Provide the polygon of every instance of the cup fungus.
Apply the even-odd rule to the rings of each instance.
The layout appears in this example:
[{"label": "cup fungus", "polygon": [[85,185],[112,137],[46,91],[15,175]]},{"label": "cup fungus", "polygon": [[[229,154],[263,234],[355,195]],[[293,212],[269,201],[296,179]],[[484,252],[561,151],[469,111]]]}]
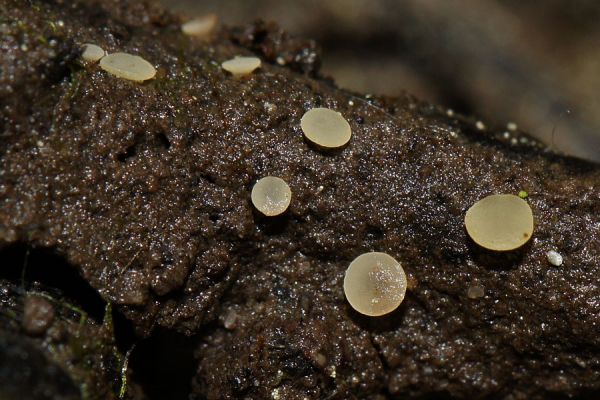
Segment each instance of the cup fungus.
[{"label": "cup fungus", "polygon": [[256,57],[236,57],[222,63],[222,68],[237,77],[247,75],[253,72],[253,71],[261,66],[261,60]]},{"label": "cup fungus", "polygon": [[217,16],[214,14],[209,14],[191,20],[182,24],[181,29],[184,34],[191,36],[203,38],[208,36],[213,31],[217,24],[218,20]]},{"label": "cup fungus", "polygon": [[287,183],[281,178],[272,176],[268,176],[257,181],[252,190],[251,195],[251,200],[255,208],[264,215],[269,217],[279,215],[286,211],[290,204],[292,195],[291,190]]},{"label": "cup fungus", "polygon": [[333,149],[341,147],[347,144],[351,137],[351,127],[344,117],[339,112],[326,108],[313,108],[305,113],[301,119],[300,124],[302,130],[306,138],[311,142],[320,147],[327,149]]},{"label": "cup fungus", "polygon": [[361,314],[372,316],[380,316],[390,313],[400,305],[404,299],[407,287],[407,279],[404,271],[399,262],[387,254],[379,252],[368,252],[360,255],[352,261],[346,271],[343,284],[345,296],[352,307]]},{"label": "cup fungus", "polygon": [[150,63],[141,57],[125,53],[114,53],[105,56],[100,61],[100,67],[104,70],[111,74],[121,78],[139,82],[151,79],[155,76],[156,70]]},{"label": "cup fungus", "polygon": [[465,216],[465,226],[468,233],[475,243],[487,249],[497,251],[509,251],[523,246],[532,236],[534,225],[532,210],[527,202],[519,197],[511,194],[498,194],[485,197],[471,206]]},{"label": "cup fungus", "polygon": [[83,44],[83,50],[81,56],[83,60],[91,62],[96,62],[104,57],[106,53],[101,47],[94,44],[88,44]]}]

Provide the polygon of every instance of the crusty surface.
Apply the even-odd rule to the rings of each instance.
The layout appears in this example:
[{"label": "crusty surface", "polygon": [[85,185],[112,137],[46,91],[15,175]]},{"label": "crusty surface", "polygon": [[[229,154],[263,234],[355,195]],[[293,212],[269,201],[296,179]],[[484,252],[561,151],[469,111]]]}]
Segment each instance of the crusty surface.
[{"label": "crusty surface", "polygon": [[[233,31],[221,30],[209,43],[184,36],[179,29],[180,20],[154,6],[122,1],[85,2],[33,1],[31,7],[18,0],[2,2],[1,40],[0,89],[2,140],[0,144],[0,247],[15,243],[46,247],[66,257],[95,289],[129,318],[141,334],[149,334],[155,325],[198,336],[198,368],[192,394],[199,398],[402,398],[427,396],[541,398],[551,396],[594,396],[600,392],[600,182],[600,166],[553,154],[527,136],[515,132],[518,145],[493,132],[476,129],[473,123],[407,97],[395,100],[367,98],[338,90],[332,83],[317,76],[318,54],[314,43],[289,38],[274,26],[260,23]],[[463,226],[464,212],[476,201],[491,193],[516,193],[527,190],[536,225],[533,239],[523,249],[503,255],[482,250],[470,241]],[[366,318],[355,313],[343,298],[342,280],[347,264],[364,251],[383,251],[400,260],[409,278],[409,289],[402,307],[384,318]],[[328,107],[343,113],[354,133],[346,149],[324,154],[304,141],[299,120],[312,107]],[[159,69],[155,79],[142,84],[115,78],[93,64],[79,64],[79,44],[96,43],[109,52],[123,51],[142,56]],[[249,193],[255,181],[268,174],[284,178],[294,195],[286,215],[268,220],[253,212]],[[219,64],[235,55],[263,56],[262,67],[246,78],[232,78]],[[545,253],[556,248],[566,260],[560,268],[548,263]],[[486,296],[477,300],[466,297],[470,284],[483,285]],[[286,67],[273,63],[281,52]]]}]

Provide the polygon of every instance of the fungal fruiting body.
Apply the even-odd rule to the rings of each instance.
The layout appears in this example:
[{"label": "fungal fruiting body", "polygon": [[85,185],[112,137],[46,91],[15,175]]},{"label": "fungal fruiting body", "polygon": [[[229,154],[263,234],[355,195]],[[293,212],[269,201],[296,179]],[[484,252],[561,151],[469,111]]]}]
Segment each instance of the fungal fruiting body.
[{"label": "fungal fruiting body", "polygon": [[83,60],[91,62],[95,62],[103,58],[107,54],[101,47],[94,44],[87,43],[83,45],[83,50],[81,56]]},{"label": "fungal fruiting body", "polygon": [[107,55],[100,60],[100,67],[111,74],[124,79],[140,82],[151,79],[155,76],[156,70],[150,63],[141,57],[125,53],[113,53],[108,55]]},{"label": "fungal fruiting body", "polygon": [[497,194],[488,196],[477,202],[468,210],[465,216],[465,226],[468,233],[475,243],[487,249],[497,251],[506,251],[513,250],[522,246],[530,239],[533,233],[534,226],[533,213],[528,203],[520,197],[510,194]]},{"label": "fungal fruiting body", "polygon": [[302,130],[307,140],[320,147],[327,149],[332,149],[339,148],[347,144],[351,137],[351,128],[348,122],[339,112],[326,108],[313,108],[305,113],[301,119],[300,124]]},{"label": "fungal fruiting body", "polygon": [[217,24],[218,20],[217,16],[214,14],[209,14],[204,16],[196,18],[182,24],[181,29],[184,34],[191,36],[203,38],[208,36],[213,31]]},{"label": "fungal fruiting body", "polygon": [[279,215],[285,212],[290,205],[292,193],[288,184],[281,178],[272,176],[268,176],[257,181],[252,190],[251,195],[251,200],[255,208],[264,215],[270,217]]},{"label": "fungal fruiting body", "polygon": [[261,60],[256,57],[236,57],[222,63],[222,68],[237,77],[247,75],[251,73],[255,70],[261,66]]},{"label": "fungal fruiting body", "polygon": [[404,299],[407,287],[407,279],[401,264],[388,254],[379,252],[369,252],[361,255],[352,261],[346,271],[344,279],[344,293],[351,306],[359,313],[370,316],[380,316],[390,313],[400,305]]}]

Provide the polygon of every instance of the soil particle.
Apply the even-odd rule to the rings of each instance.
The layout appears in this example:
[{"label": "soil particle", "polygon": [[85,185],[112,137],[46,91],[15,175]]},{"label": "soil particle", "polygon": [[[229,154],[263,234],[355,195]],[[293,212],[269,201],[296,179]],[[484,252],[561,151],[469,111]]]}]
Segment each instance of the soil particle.
[{"label": "soil particle", "polygon": [[34,295],[25,297],[22,326],[26,333],[32,335],[41,335],[45,333],[51,325],[55,317],[54,308],[52,304],[48,300]]},{"label": "soil particle", "polygon": [[256,51],[269,61],[307,74],[314,75],[317,73],[321,65],[320,49],[313,40],[302,39],[291,36],[284,30],[276,24],[272,22],[265,22],[260,20],[243,27],[237,28],[233,28],[230,34],[233,42]]}]

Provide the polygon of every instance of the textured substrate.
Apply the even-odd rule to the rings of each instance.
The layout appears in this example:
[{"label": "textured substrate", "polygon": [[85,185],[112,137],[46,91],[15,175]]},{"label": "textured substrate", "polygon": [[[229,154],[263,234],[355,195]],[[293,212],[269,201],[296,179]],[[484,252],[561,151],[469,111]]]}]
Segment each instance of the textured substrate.
[{"label": "textured substrate", "polygon": [[[156,327],[195,336],[197,364],[191,395],[196,398],[411,398],[446,395],[455,398],[498,398],[593,397],[600,395],[600,166],[553,154],[526,135],[514,131],[509,138],[475,126],[474,122],[406,97],[396,100],[368,98],[338,90],[331,82],[318,77],[318,52],[314,43],[290,38],[276,26],[260,23],[236,30],[220,30],[209,43],[182,36],[178,19],[155,6],[123,1],[81,2],[4,0],[1,4],[0,118],[0,247],[24,246],[45,248],[66,259],[101,296],[129,319],[140,337],[150,335]],[[491,193],[516,193],[525,189],[537,223],[533,239],[521,250],[502,255],[481,250],[469,240],[463,225],[464,213],[474,202]],[[364,318],[353,311],[343,297],[342,282],[345,268],[360,252],[384,251],[401,261],[409,277],[409,290],[402,307],[385,318]],[[303,140],[299,120],[306,110],[319,106],[337,109],[349,120],[354,135],[346,149],[324,155]],[[80,43],[96,43],[109,52],[124,51],[141,55],[159,69],[155,80],[140,84],[113,77],[94,64],[79,63]],[[252,183],[267,174],[284,178],[294,194],[288,213],[269,221],[254,213],[249,198]],[[264,66],[247,78],[233,79],[219,65],[235,55],[260,55]],[[566,260],[560,268],[547,263],[546,251],[557,249]],[[484,297],[470,300],[466,291],[472,285],[483,285]]]}]

